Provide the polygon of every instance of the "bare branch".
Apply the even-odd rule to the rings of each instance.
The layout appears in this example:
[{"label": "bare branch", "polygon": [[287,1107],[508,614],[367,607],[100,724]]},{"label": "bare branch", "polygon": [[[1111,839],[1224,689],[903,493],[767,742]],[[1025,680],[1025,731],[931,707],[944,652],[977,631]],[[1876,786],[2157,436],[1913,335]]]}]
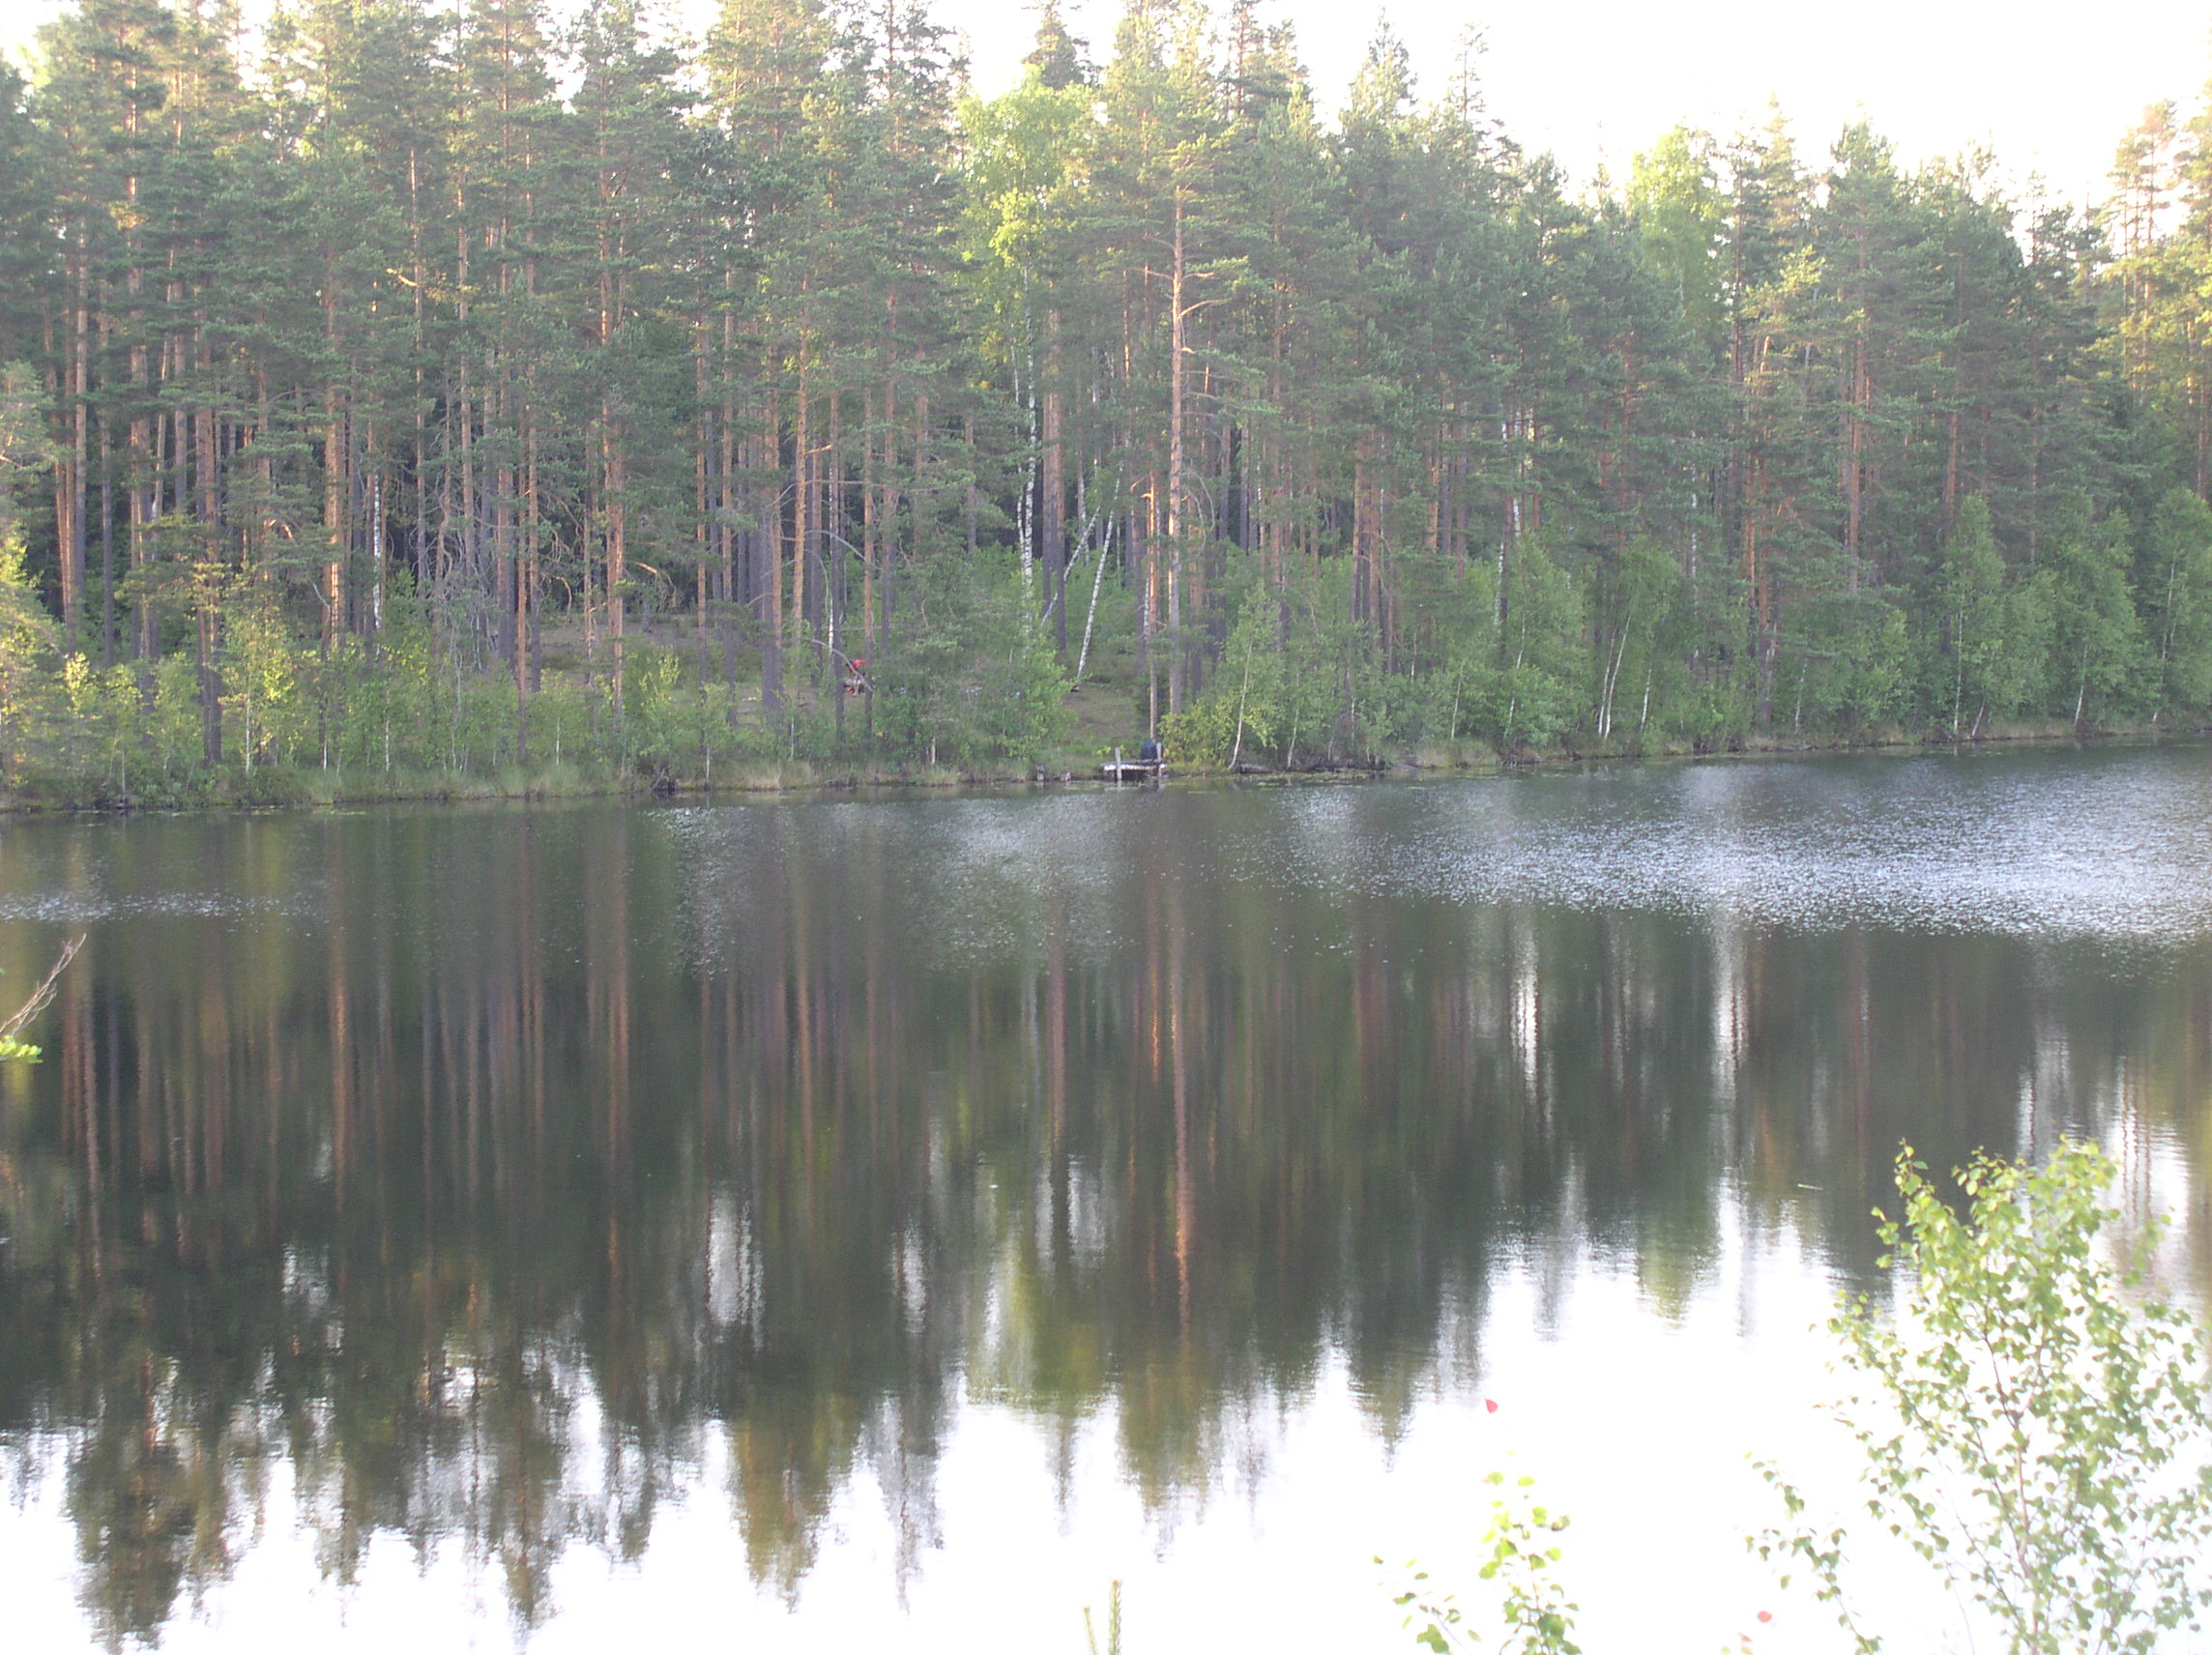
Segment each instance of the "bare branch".
[{"label": "bare branch", "polygon": [[86,940],[85,934],[79,934],[68,943],[51,968],[28,1001],[0,1027],[0,1042],[13,1041],[29,1022],[48,1005],[53,998],[60,976],[76,955]]}]

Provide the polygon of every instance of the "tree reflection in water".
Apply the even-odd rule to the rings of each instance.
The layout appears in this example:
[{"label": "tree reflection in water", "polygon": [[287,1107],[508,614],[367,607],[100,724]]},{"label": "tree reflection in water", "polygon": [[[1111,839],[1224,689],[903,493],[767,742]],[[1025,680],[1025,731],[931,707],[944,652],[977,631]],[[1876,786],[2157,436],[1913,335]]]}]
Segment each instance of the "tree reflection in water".
[{"label": "tree reflection in water", "polygon": [[568,1547],[641,1554],[663,1503],[719,1466],[754,1579],[796,1594],[835,1495],[861,1468],[886,1492],[906,1573],[939,1541],[932,1478],[956,1403],[984,1396],[1030,1414],[1067,1496],[1077,1429],[1106,1411],[1119,1426],[1123,1474],[1155,1506],[1208,1484],[1238,1451],[1238,1421],[1304,1395],[1337,1352],[1384,1437],[1429,1390],[1473,1382],[1487,1285],[1501,1261],[1627,1260],[1658,1311],[1677,1312],[1719,1255],[1724,1203],[1807,1234],[1845,1279],[1874,1285],[1867,1213],[1905,1132],[1936,1162],[2080,1130],[2152,1123],[2201,1149],[2212,970],[2194,943],[2129,968],[2087,942],[1894,929],[1791,930],[1629,908],[1417,900],[1362,882],[1274,879],[1251,837],[1276,801],[1204,793],[1179,798],[444,813],[25,828],[8,889],[51,905],[0,930],[0,960],[19,981],[79,914],[93,935],[44,1031],[47,1061],[3,1083],[0,1157],[0,1455],[63,1459],[88,1610],[106,1636],[147,1639],[250,1549],[276,1487],[292,1490],[331,1577],[348,1581],[379,1535],[430,1549],[459,1537],[525,1626],[550,1613],[549,1570]]}]

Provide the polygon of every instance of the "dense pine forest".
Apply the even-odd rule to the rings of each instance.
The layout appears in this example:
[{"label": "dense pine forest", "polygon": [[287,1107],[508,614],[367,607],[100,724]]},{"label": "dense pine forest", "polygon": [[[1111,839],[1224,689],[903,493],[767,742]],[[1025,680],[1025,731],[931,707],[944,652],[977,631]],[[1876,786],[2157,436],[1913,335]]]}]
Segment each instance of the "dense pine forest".
[{"label": "dense pine forest", "polygon": [[2120,144],[2109,200],[2090,209],[2008,195],[1986,155],[1908,169],[1871,129],[1804,147],[1782,120],[1730,138],[1677,129],[1585,189],[1486,116],[1476,44],[1422,80],[1384,30],[1325,120],[1293,36],[1247,1],[1133,0],[1096,57],[1045,4],[1020,84],[976,97],[946,33],[907,0],[731,0],[698,43],[635,0],[557,9],[535,0],[288,0],[248,34],[230,0],[86,0],[44,32],[31,75],[0,73],[0,765],[15,798],[286,797],[445,774],[671,781],[1051,765],[1156,733],[1179,763],[1295,767],[1413,755],[1435,760],[2195,724],[2212,692],[2212,124],[2159,106]]}]

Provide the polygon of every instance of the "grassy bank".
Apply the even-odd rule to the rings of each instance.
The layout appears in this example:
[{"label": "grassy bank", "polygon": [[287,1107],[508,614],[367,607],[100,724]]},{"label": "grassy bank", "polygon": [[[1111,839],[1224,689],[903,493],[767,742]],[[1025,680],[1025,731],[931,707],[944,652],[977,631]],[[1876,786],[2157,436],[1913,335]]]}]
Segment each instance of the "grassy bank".
[{"label": "grassy bank", "polygon": [[115,813],[151,810],[341,807],[382,803],[537,802],[590,798],[661,798],[684,795],[777,794],[867,787],[953,788],[1032,781],[1037,773],[1033,766],[969,772],[946,767],[883,769],[800,763],[742,763],[700,777],[618,771],[608,767],[559,762],[532,768],[505,767],[494,771],[403,770],[364,774],[277,767],[180,777],[127,793],[105,778],[34,774],[0,794],[0,811]]},{"label": "grassy bank", "polygon": [[[476,769],[341,770],[275,766],[197,771],[125,791],[110,777],[31,773],[0,793],[0,812],[119,813],[153,810],[348,807],[383,803],[539,802],[563,799],[804,794],[856,789],[928,790],[1088,783],[1116,746],[1133,756],[1139,737],[1098,741],[1096,728],[1078,731],[1085,740],[1038,759],[972,766],[752,761],[721,765],[694,776],[561,760],[538,766]],[[1275,779],[1422,772],[1473,776],[1564,769],[1594,763],[1679,762],[1699,758],[1805,755],[1847,752],[1898,754],[1998,747],[2157,740],[2203,735],[2202,729],[2140,726],[2079,730],[2066,721],[2014,721],[1987,726],[1970,740],[1889,726],[1845,737],[1830,733],[1761,733],[1713,748],[1681,741],[1582,743],[1500,753],[1488,742],[1470,740],[1367,756],[1305,757],[1288,769],[1266,756],[1247,756],[1237,767],[1169,758],[1172,779]]]},{"label": "grassy bank", "polygon": [[[1264,759],[1241,761],[1234,772],[1247,776],[1292,773],[1422,770],[1474,775],[1566,768],[1596,763],[1675,762],[1703,758],[1812,755],[1830,753],[1912,753],[2174,740],[2207,734],[2201,727],[2137,725],[2081,729],[2067,720],[1993,722],[1969,738],[1889,725],[1845,735],[1834,732],[1760,732],[1715,745],[1677,740],[1564,743],[1541,748],[1523,747],[1504,753],[1483,740],[1419,744],[1408,750],[1358,759],[1303,761],[1287,771]],[[1233,773],[1228,764],[1178,762],[1171,753],[1171,769],[1182,776],[1221,776]]]}]

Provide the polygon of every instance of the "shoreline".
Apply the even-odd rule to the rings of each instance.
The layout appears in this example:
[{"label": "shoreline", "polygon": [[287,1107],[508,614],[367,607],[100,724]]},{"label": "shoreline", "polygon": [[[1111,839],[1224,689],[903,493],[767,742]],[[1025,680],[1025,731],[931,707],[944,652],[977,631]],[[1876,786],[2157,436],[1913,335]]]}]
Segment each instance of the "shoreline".
[{"label": "shoreline", "polygon": [[[388,804],[518,804],[588,799],[659,800],[748,796],[791,798],[856,792],[926,794],[987,790],[1143,785],[1106,782],[1095,773],[1102,760],[1062,753],[1049,763],[962,769],[950,766],[877,770],[795,762],[738,766],[735,779],[616,776],[600,769],[560,764],[526,772],[394,774],[362,786],[331,772],[264,770],[228,773],[211,784],[145,795],[116,795],[67,777],[35,781],[31,790],[0,793],[0,817],[96,816],[358,808]],[[2206,729],[2193,725],[2165,730],[2149,727],[2091,731],[2011,726],[1965,740],[1898,734],[1871,740],[1753,738],[1728,746],[1702,750],[1691,744],[1608,750],[1574,749],[1503,755],[1477,743],[1289,769],[1261,766],[1170,766],[1163,782],[1278,783],[1421,776],[1472,778],[1557,772],[1603,765],[1641,765],[1854,754],[1895,755],[2162,743],[2202,737]]]}]

